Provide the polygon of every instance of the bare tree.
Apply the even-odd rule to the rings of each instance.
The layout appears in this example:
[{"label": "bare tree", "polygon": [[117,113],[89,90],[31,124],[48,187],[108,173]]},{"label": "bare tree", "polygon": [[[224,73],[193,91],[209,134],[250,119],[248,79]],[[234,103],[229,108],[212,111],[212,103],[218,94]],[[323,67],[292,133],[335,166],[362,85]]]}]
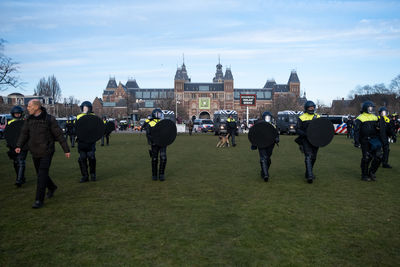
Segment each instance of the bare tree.
[{"label": "bare tree", "polygon": [[299,99],[293,94],[286,94],[284,95],[279,95],[274,97],[273,105],[271,109],[272,114],[275,116],[277,115],[278,111],[289,110],[302,110],[303,108],[299,101]]},{"label": "bare tree", "polygon": [[35,90],[34,91],[34,95],[37,96],[51,96],[50,90],[46,79],[45,77],[44,77],[40,79],[40,80],[36,86]]},{"label": "bare tree", "polygon": [[40,96],[47,96],[52,98],[55,103],[58,103],[61,98],[61,89],[56,77],[53,74],[46,79],[45,77],[41,78],[34,91],[34,94]]},{"label": "bare tree", "polygon": [[6,90],[8,87],[12,87],[16,88],[21,86],[23,84],[19,81],[19,77],[15,75],[18,73],[18,63],[13,61],[12,59],[8,57],[3,54],[4,47],[3,43],[6,41],[2,39],[0,39],[0,91]]},{"label": "bare tree", "polygon": [[390,86],[390,89],[398,95],[400,95],[400,74],[396,76],[391,82],[389,88]]}]

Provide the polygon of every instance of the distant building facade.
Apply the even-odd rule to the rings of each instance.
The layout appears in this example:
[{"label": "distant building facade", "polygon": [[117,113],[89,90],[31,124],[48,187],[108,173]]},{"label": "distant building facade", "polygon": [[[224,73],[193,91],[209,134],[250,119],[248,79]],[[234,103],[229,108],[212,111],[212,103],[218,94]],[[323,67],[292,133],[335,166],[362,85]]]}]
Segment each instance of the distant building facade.
[{"label": "distant building facade", "polygon": [[292,71],[287,84],[278,84],[273,80],[267,80],[263,88],[235,88],[233,75],[230,68],[227,67],[224,74],[220,61],[216,66],[216,72],[211,82],[192,82],[188,74],[185,64],[177,68],[174,79],[174,88],[140,88],[135,79],[129,79],[125,85],[120,82],[117,84],[114,78],[110,78],[102,95],[102,99],[96,97],[95,102],[99,112],[105,115],[109,115],[114,114],[114,117],[122,117],[127,114],[141,110],[151,110],[156,107],[160,106],[161,102],[170,102],[175,109],[182,111],[177,114],[185,119],[195,116],[199,118],[212,118],[215,111],[222,109],[231,110],[236,110],[240,117],[246,112],[246,107],[240,105],[240,94],[256,94],[256,106],[248,107],[252,110],[269,109],[273,104],[274,98],[280,95],[292,95],[300,99],[300,81],[296,71]]}]

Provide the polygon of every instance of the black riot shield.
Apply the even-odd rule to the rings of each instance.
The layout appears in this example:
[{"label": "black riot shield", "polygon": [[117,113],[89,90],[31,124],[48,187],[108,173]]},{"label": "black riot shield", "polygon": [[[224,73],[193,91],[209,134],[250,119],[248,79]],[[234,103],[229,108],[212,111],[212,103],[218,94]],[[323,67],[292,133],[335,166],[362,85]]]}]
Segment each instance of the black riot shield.
[{"label": "black riot shield", "polygon": [[16,120],[10,124],[5,128],[4,135],[8,146],[15,148],[20,134],[24,123],[24,120]]},{"label": "black riot shield", "polygon": [[106,123],[105,126],[105,135],[108,135],[112,133],[112,131],[116,130],[115,129],[115,125],[114,122],[110,121]]},{"label": "black riot shield", "polygon": [[307,129],[307,138],[310,143],[314,146],[319,147],[323,147],[329,144],[332,140],[334,136],[334,127],[332,123],[328,120],[323,118],[319,118],[311,121]]},{"label": "black riot shield", "polygon": [[259,148],[265,148],[273,144],[274,144],[275,140],[278,135],[278,133],[275,127],[269,123],[262,121],[264,122],[259,122],[255,124],[250,129],[248,134],[248,138],[252,145],[256,146]]},{"label": "black riot shield", "polygon": [[175,124],[172,120],[164,119],[159,122],[152,128],[151,133],[152,142],[156,145],[161,146],[167,146],[173,143],[176,137],[177,133],[177,129]]},{"label": "black riot shield", "polygon": [[80,118],[76,123],[76,134],[79,140],[88,143],[93,143],[100,139],[104,134],[105,130],[105,125],[103,121],[98,117],[94,115],[85,115]]}]

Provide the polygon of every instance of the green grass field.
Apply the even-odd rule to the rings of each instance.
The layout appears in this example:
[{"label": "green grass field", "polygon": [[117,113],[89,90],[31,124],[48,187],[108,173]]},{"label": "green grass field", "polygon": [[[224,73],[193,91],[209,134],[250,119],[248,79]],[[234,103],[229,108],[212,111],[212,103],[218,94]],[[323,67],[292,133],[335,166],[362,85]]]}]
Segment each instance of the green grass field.
[{"label": "green grass field", "polygon": [[392,145],[390,162],[395,169],[379,169],[377,173],[378,182],[361,182],[359,169],[361,153],[343,136],[336,136],[328,147],[320,149],[315,169],[316,181],[310,185],[304,180],[304,159],[294,141],[294,136],[281,136],[280,146],[273,151],[270,182],[266,183],[261,179],[258,152],[250,150],[250,145],[245,135],[237,137],[238,146],[234,148],[216,148],[217,137],[210,135],[180,135],[169,148],[165,182],[151,181],[151,166],[145,135],[113,134],[110,147],[97,147],[98,181],[79,184],[78,152],[73,149],[71,159],[65,158],[58,144],[50,174],[59,188],[53,198],[45,201],[45,207],[38,210],[31,209],[35,196],[36,180],[31,160],[28,156],[27,184],[18,189],[13,184],[15,179],[11,162],[5,153],[6,149],[2,139],[0,154],[0,266],[114,266],[118,265],[141,266],[310,266],[398,266],[400,259],[400,207],[399,144]]}]

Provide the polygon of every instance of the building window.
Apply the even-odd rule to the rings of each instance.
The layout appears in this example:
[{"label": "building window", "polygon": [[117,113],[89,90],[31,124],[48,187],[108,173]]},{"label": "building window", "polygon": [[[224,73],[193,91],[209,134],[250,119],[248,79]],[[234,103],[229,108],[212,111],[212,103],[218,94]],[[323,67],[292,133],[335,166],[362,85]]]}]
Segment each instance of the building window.
[{"label": "building window", "polygon": [[224,98],[224,94],[222,93],[218,95],[219,99],[223,99]]},{"label": "building window", "polygon": [[215,93],[213,93],[212,96],[213,99],[217,99],[217,94]]},{"label": "building window", "polygon": [[156,99],[160,96],[159,95],[158,91],[152,91],[151,93],[151,97],[152,99]]},{"label": "building window", "polygon": [[239,97],[240,99],[240,92],[236,91],[234,93],[234,97],[238,99]]},{"label": "building window", "polygon": [[146,91],[144,91],[143,94],[143,98],[150,98],[150,92]]},{"label": "building window", "polygon": [[209,86],[207,85],[200,85],[199,87],[199,91],[209,91]]},{"label": "building window", "polygon": [[170,91],[168,92],[167,93],[167,98],[174,98],[174,91]]},{"label": "building window", "polygon": [[260,91],[259,92],[258,91],[256,95],[257,99],[263,99],[264,97],[264,92]]},{"label": "building window", "polygon": [[159,97],[162,98],[166,98],[166,92],[165,91],[161,91],[160,93],[159,91]]},{"label": "building window", "polygon": [[232,94],[226,94],[226,100],[232,100]]},{"label": "building window", "polygon": [[153,108],[154,106],[154,101],[145,101],[145,108]]},{"label": "building window", "polygon": [[265,94],[265,98],[267,99],[271,99],[271,91],[266,91]]},{"label": "building window", "polygon": [[196,94],[194,93],[192,93],[191,96],[192,99],[196,99]]},{"label": "building window", "polygon": [[139,99],[143,97],[143,96],[142,92],[136,92],[135,95],[137,99]]},{"label": "building window", "polygon": [[200,94],[200,97],[208,97],[208,94]]}]

